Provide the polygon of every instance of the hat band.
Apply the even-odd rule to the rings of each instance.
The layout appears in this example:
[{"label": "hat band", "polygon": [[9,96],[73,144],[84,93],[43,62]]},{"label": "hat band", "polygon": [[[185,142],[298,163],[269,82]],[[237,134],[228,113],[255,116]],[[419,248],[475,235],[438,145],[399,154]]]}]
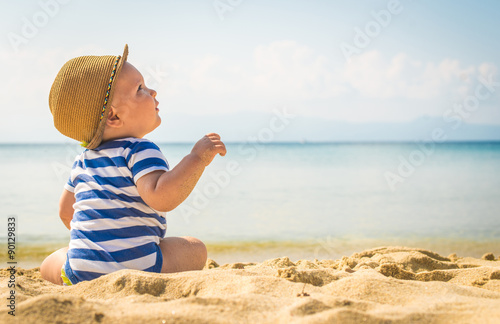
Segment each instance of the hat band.
[{"label": "hat band", "polygon": [[117,65],[121,56],[117,56],[114,63],[113,68],[108,85],[106,94],[103,107],[101,113],[100,120],[102,120],[104,113],[105,112],[109,97],[112,84],[116,71]]},{"label": "hat band", "polygon": [[[103,106],[101,111],[100,120],[102,120],[104,116],[110,94],[113,81],[115,76],[118,63],[121,57],[122,56],[117,56],[114,63],[113,68],[108,84],[105,98]],[[87,141],[82,141],[81,145],[82,147],[86,147],[89,143],[85,142]]]}]

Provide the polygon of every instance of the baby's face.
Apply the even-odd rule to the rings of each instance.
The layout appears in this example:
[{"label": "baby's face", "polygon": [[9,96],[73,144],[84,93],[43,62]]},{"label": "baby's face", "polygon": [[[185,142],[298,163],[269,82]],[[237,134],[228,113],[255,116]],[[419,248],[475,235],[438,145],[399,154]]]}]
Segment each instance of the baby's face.
[{"label": "baby's face", "polygon": [[140,138],[156,129],[161,123],[161,119],[158,113],[159,109],[157,107],[159,103],[156,99],[156,91],[146,87],[143,76],[132,64],[125,62],[123,66],[115,87],[115,91],[111,105],[118,117],[123,123],[123,129],[127,135]]}]

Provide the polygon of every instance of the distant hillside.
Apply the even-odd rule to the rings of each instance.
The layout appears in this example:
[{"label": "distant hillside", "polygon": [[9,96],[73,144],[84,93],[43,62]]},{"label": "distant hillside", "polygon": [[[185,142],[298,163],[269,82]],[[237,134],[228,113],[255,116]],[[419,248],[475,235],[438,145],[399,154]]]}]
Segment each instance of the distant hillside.
[{"label": "distant hillside", "polygon": [[[295,116],[286,126],[272,113],[239,113],[215,115],[203,115],[171,114],[162,110],[162,125],[146,138],[159,142],[194,142],[207,132],[219,132],[226,142],[265,141],[320,142],[328,141],[339,142],[347,142],[356,141],[369,142],[429,140],[434,129],[441,128],[449,141],[500,141],[500,125],[467,124],[463,123],[452,129],[456,124],[444,121],[440,118],[432,117],[423,117],[409,122],[397,123],[360,123],[344,122],[311,117]],[[9,143],[67,142],[76,143],[62,135],[52,126],[52,121],[49,117],[39,123],[20,127],[13,125],[12,129],[8,129],[9,136],[2,138],[0,142]],[[28,126],[31,132],[25,131]],[[36,133],[36,138],[32,137]]]},{"label": "distant hillside", "polygon": [[212,131],[220,133],[226,141],[247,141],[250,137],[254,140],[262,140],[266,141],[271,138],[275,141],[401,141],[430,140],[434,129],[441,128],[448,141],[500,141],[500,125],[487,125],[463,123],[459,125],[450,122],[446,123],[442,118],[424,117],[409,122],[399,123],[356,123],[342,122],[311,117],[296,117],[289,120],[289,124],[281,130],[283,124],[271,114],[244,113],[246,114],[232,114],[216,116],[199,116],[179,115],[163,116],[163,125],[148,138],[160,141],[192,141],[198,139],[201,134]]}]

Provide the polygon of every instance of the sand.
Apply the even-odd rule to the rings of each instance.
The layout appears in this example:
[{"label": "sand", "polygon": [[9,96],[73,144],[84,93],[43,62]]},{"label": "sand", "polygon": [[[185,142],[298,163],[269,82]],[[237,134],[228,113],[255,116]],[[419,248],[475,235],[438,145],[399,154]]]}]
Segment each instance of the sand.
[{"label": "sand", "polygon": [[[500,323],[500,261],[491,254],[486,254],[480,259],[452,255],[445,257],[428,250],[402,247],[380,247],[351,255],[338,260],[301,260],[293,262],[287,257],[272,259],[259,263],[230,263],[219,266],[215,261],[209,259],[204,270],[172,274],[155,274],[132,270],[122,270],[91,281],[68,287],[54,285],[41,279],[39,268],[17,271],[16,317],[9,316],[5,305],[0,312],[0,323],[227,323]],[[4,304],[9,294],[7,268],[0,271],[0,294]]]}]

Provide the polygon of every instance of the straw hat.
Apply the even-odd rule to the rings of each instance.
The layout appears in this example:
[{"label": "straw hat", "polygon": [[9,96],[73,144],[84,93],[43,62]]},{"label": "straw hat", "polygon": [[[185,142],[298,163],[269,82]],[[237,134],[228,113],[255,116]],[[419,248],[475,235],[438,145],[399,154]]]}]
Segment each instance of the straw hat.
[{"label": "straw hat", "polygon": [[127,59],[128,53],[128,45],[125,46],[122,56],[84,56],[75,58],[65,63],[59,72],[52,86],[49,96],[49,106],[54,119],[54,125],[62,134],[81,142],[84,147],[91,149],[98,147],[101,142],[108,114],[107,108],[112,100],[117,78],[119,77],[122,68]]}]

